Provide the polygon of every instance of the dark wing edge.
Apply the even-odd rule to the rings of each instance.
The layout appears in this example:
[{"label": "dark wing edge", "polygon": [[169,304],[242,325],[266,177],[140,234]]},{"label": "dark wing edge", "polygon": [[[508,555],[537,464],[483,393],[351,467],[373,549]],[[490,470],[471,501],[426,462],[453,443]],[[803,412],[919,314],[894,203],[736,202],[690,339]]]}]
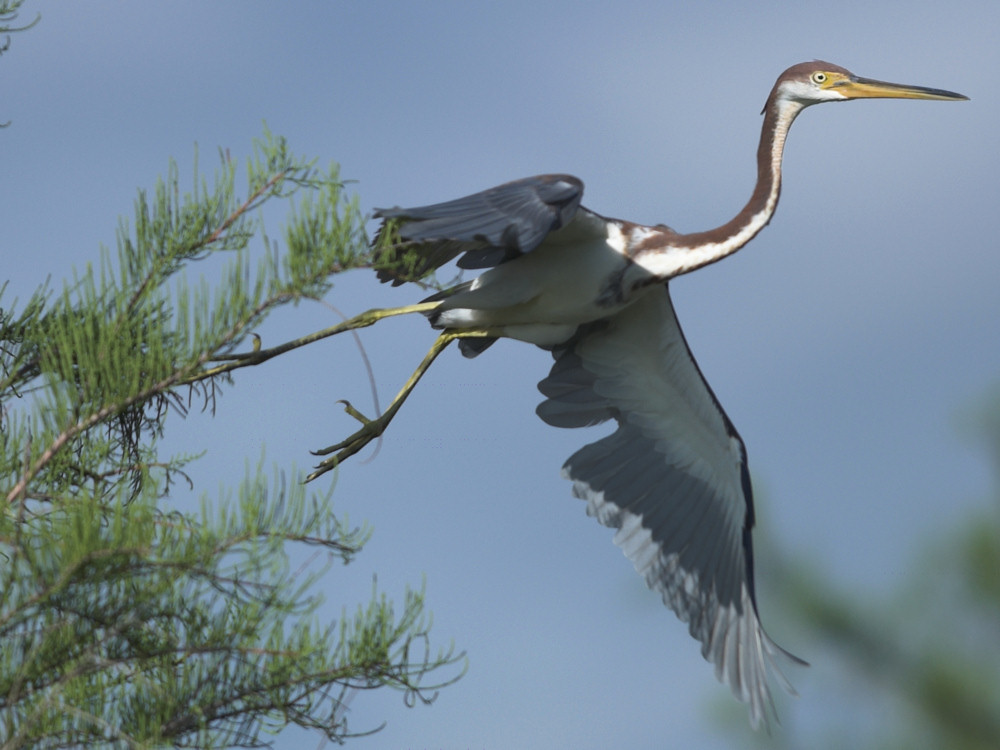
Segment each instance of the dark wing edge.
[{"label": "dark wing edge", "polygon": [[536,248],[548,234],[568,224],[576,214],[583,192],[583,183],[578,178],[564,174],[546,174],[514,181],[448,202],[412,208],[375,209],[375,217],[384,220],[375,238],[375,265],[379,280],[397,285],[418,279],[460,255],[459,266],[467,269],[492,267]]},{"label": "dark wing edge", "polygon": [[609,320],[583,328],[571,342],[554,352],[555,364],[538,388],[548,398],[537,407],[540,418],[557,427],[582,427],[615,418],[619,428],[612,434],[580,449],[564,463],[563,475],[574,482],[574,494],[587,502],[587,513],[617,531],[614,540],[649,585],[688,627],[691,635],[702,642],[702,656],[715,665],[715,674],[748,708],[754,729],[776,714],[767,676],[771,673],[788,693],[796,693],[782,672],[782,665],[805,663],[773,642],[760,625],[755,599],[750,531],[754,521],[745,447],[698,369],[676,320],[667,289],[652,291]]}]

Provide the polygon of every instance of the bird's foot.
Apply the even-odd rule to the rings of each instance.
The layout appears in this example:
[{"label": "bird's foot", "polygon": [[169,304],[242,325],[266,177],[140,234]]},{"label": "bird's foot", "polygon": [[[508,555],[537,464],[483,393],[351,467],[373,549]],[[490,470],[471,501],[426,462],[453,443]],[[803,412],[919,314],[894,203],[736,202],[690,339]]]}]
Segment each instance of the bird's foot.
[{"label": "bird's foot", "polygon": [[[496,337],[502,333],[491,329],[474,329],[476,330],[445,331],[440,334],[418,367],[404,385],[402,389],[382,415],[374,419],[367,418],[345,400],[341,400],[346,412],[361,423],[361,428],[341,442],[318,451],[313,451],[314,455],[327,456],[305,480],[310,481],[335,468],[343,461],[359,452],[369,443],[382,435],[399,409],[438,355],[455,339],[467,337]],[[438,302],[416,305],[404,310],[424,312],[438,304]]]},{"label": "bird's foot", "polygon": [[346,459],[356,454],[371,442],[383,434],[393,416],[392,412],[388,412],[375,419],[369,419],[355,408],[348,400],[341,400],[337,402],[343,404],[345,412],[360,422],[361,428],[344,440],[338,443],[312,452],[315,456],[328,456],[316,466],[316,470],[307,477],[306,481],[310,481],[334,468]]}]

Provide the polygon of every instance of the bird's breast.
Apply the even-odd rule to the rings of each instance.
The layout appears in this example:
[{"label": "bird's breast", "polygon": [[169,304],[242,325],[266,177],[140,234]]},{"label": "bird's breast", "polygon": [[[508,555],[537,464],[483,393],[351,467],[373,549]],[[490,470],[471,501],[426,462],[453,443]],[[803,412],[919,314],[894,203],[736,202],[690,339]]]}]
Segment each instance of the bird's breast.
[{"label": "bird's breast", "polygon": [[603,236],[586,235],[582,237],[555,231],[533,251],[489,270],[474,281],[470,288],[448,298],[442,302],[439,325],[451,328],[491,327],[509,329],[511,337],[549,344],[558,342],[528,340],[523,332],[546,327],[559,332],[564,341],[579,325],[609,316],[631,303],[633,296],[621,285],[633,263],[627,254],[629,238],[622,233],[620,226],[609,222]]}]

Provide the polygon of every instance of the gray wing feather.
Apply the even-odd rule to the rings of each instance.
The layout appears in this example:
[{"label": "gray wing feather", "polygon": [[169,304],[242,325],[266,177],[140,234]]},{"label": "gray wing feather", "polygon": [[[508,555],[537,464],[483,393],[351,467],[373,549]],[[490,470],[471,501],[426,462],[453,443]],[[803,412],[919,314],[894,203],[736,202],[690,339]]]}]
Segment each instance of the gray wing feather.
[{"label": "gray wing feather", "polygon": [[755,601],[750,531],[754,521],[744,445],[707,385],[689,351],[665,288],[654,290],[607,321],[582,327],[577,336],[554,354],[557,362],[538,388],[548,398],[538,406],[538,415],[550,425],[579,428],[615,417],[619,426],[614,433],[580,449],[564,465],[563,474],[574,482],[574,494],[587,502],[587,513],[617,531],[614,539],[652,589],[656,590],[702,644],[702,655],[715,665],[716,674],[749,708],[754,727],[767,722],[774,709],[767,676],[772,673],[787,690],[794,692],[781,672],[781,662],[804,663],[772,642],[760,625]]},{"label": "gray wing feather", "polygon": [[[550,174],[518,180],[448,202],[413,208],[376,209],[375,216],[387,220],[400,220],[393,244],[381,249],[376,261],[379,279],[396,285],[419,277],[461,255],[458,266],[469,269],[492,267],[536,248],[548,234],[568,224],[576,214],[583,192],[583,181],[570,175]],[[417,255],[413,266],[402,276],[394,266],[410,249]],[[383,223],[379,236],[386,229]]]}]

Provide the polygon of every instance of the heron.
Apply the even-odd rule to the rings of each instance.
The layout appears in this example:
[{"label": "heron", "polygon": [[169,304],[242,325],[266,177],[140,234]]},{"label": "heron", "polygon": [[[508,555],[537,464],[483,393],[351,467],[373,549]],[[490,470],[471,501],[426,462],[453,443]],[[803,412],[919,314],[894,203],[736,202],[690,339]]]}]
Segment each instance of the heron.
[{"label": "heron", "polygon": [[574,453],[561,469],[589,514],[615,531],[614,540],[647,583],[688,627],[717,676],[747,707],[754,730],[777,718],[769,683],[772,678],[794,695],[782,667],[806,663],[778,645],[763,631],[757,606],[751,533],[755,520],[746,446],[700,371],[677,320],[669,292],[669,280],[725,258],[746,245],[769,223],[779,201],[783,150],[791,124],[804,109],[817,103],[872,98],[966,100],[952,91],[866,79],[830,63],[815,61],[793,65],[779,76],[766,101],[757,156],[757,180],[749,201],[735,217],[716,229],[685,234],[667,227],[609,218],[581,206],[583,181],[568,174],[548,174],[517,180],[455,200],[413,208],[379,209],[374,216],[383,220],[374,244],[378,279],[396,285],[420,279],[456,258],[460,269],[482,270],[481,274],[414,305],[377,311],[373,319],[415,312],[423,313],[440,333],[425,358],[381,417],[369,419],[345,401],[345,409],[362,424],[352,437],[315,453],[326,456],[309,479],[332,469],[381,434],[436,357],[454,340],[466,357],[476,357],[502,336],[549,349],[555,362],[538,387],[544,398],[536,412],[549,426],[578,428],[615,420],[617,429]]}]

